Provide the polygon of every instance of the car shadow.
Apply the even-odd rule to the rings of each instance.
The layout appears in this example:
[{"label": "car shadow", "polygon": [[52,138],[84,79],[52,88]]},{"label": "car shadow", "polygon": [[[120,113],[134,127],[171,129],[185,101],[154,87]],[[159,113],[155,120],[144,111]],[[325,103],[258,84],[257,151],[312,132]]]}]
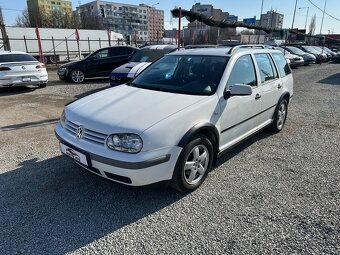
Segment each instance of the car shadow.
[{"label": "car shadow", "polygon": [[331,75],[324,79],[318,81],[317,83],[327,84],[332,85],[340,85],[340,73],[335,74]]},{"label": "car shadow", "polygon": [[34,159],[23,161],[17,169],[0,174],[0,236],[3,236],[0,240],[1,253],[8,254],[32,254],[62,254],[73,251],[160,210],[181,199],[184,195],[168,188],[157,188],[153,187],[135,188],[118,184],[97,176],[81,168],[65,156],[57,156],[46,160],[38,161]]},{"label": "car shadow", "polygon": [[0,97],[4,96],[19,95],[17,94],[29,93],[35,91],[36,88],[23,86],[19,86],[17,87],[4,87],[0,88]]},{"label": "car shadow", "polygon": [[6,126],[0,127],[0,130],[5,131],[9,131],[21,129],[30,128],[47,125],[56,124],[59,120],[59,118],[56,118],[52,119],[47,119],[38,121],[30,122],[23,123]]},{"label": "car shadow", "polygon": [[227,152],[223,152],[217,160],[216,163],[213,168],[212,171],[228,161],[229,160],[236,156],[241,152],[253,144],[263,139],[267,139],[269,137],[273,135],[273,133],[269,131],[265,130],[263,130],[248,138],[247,139],[231,149],[226,151]]}]

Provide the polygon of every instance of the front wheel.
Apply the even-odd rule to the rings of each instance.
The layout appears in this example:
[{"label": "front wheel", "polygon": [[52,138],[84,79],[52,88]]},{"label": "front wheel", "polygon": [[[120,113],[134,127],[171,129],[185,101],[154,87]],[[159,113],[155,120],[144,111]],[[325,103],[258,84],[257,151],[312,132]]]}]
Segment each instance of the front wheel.
[{"label": "front wheel", "polygon": [[85,76],[83,72],[81,70],[77,69],[73,70],[72,70],[70,74],[70,78],[72,82],[77,83],[81,83],[85,80]]},{"label": "front wheel", "polygon": [[275,133],[276,133],[280,132],[283,128],[286,120],[288,109],[288,105],[286,100],[284,99],[280,101],[276,110],[275,109],[274,117],[273,121],[269,129]]},{"label": "front wheel", "polygon": [[174,174],[172,180],[172,187],[173,187],[181,192],[190,192],[198,188],[204,181],[208,173],[211,168],[213,159],[213,147],[210,141],[206,136],[202,135],[198,135],[193,138],[184,148],[178,159],[175,167]]}]

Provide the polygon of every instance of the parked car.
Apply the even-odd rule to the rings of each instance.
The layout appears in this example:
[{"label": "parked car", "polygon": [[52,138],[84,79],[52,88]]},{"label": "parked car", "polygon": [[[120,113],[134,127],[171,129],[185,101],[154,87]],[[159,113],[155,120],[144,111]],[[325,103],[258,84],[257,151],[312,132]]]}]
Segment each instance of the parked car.
[{"label": "parked car", "polygon": [[326,62],[331,61],[333,56],[333,55],[325,50],[324,47],[316,46],[310,46],[312,47],[320,54],[324,54],[326,57]]},{"label": "parked car", "polygon": [[340,58],[340,54],[335,52],[334,52],[328,48],[326,47],[322,47],[325,52],[330,56],[330,60],[334,62],[339,62]]},{"label": "parked car", "polygon": [[297,55],[303,57],[304,63],[304,65],[308,65],[314,63],[316,63],[316,57],[314,55],[301,50],[302,49],[297,48],[293,46],[282,46],[280,47],[295,55]]},{"label": "parked car", "polygon": [[127,82],[131,80],[153,62],[164,56],[166,54],[177,50],[179,46],[175,45],[154,45],[150,46],[146,46],[140,49],[140,51],[132,58],[130,62],[119,67],[113,70],[110,75],[110,82],[111,86],[119,85]]},{"label": "parked car", "polygon": [[289,63],[292,68],[293,68],[304,65],[304,61],[303,57],[293,54],[283,48],[279,47],[276,47],[276,49],[281,51],[284,54],[285,58],[289,60]]},{"label": "parked car", "polygon": [[321,53],[314,49],[314,47],[307,45],[293,45],[293,46],[298,48],[308,53],[313,54],[316,58],[316,63],[320,63],[328,61],[327,60],[327,55],[325,53]]},{"label": "parked car", "polygon": [[167,180],[175,188],[183,192],[189,192],[200,186],[205,179],[213,164],[221,154],[262,129],[268,127],[274,132],[279,132],[283,129],[288,111],[288,105],[293,95],[293,79],[290,67],[280,51],[267,49],[253,49],[243,46],[233,48],[197,49],[178,51],[168,54],[151,65],[128,84],[118,86],[87,96],[66,106],[55,128],[56,135],[60,142],[61,152],[70,156],[81,166],[94,173],[111,180],[128,185],[138,186]]},{"label": "parked car", "polygon": [[45,65],[36,60],[33,56],[24,52],[16,51],[4,51],[0,53],[0,86],[7,87],[20,86],[33,85],[42,88],[46,87],[48,80],[48,76]]},{"label": "parked car", "polygon": [[89,55],[85,58],[81,60],[67,63],[59,67],[58,71],[58,75],[61,80],[69,80],[75,83],[79,83],[83,82],[86,78],[101,77],[107,77],[113,69],[126,63],[130,61],[130,60],[140,49],[128,46],[114,46],[100,49]]}]

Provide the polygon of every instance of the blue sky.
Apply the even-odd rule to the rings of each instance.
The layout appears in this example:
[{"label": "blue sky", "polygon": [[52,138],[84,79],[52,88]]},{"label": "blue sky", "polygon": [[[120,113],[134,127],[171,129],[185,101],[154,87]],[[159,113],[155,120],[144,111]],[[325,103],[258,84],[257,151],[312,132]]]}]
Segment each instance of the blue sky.
[{"label": "blue sky", "polygon": [[[159,3],[156,7],[165,11],[165,25],[166,29],[177,26],[177,19],[173,18],[171,20],[170,10],[175,7],[181,7],[189,10],[195,2],[199,2],[203,4],[212,4],[215,8],[219,8],[232,14],[236,15],[241,19],[256,16],[258,19],[261,9],[261,0],[230,0],[216,1],[218,0],[201,1],[189,0],[185,1],[173,0],[126,0],[122,1],[118,0],[114,2],[122,2],[132,4],[136,4],[143,3],[151,5]],[[291,28],[294,10],[295,0],[263,0],[264,2],[263,12],[269,11],[272,8],[277,11],[284,14],[284,27]],[[0,5],[3,9],[3,14],[6,25],[13,25],[20,11],[26,8],[26,0],[0,0]],[[316,14],[316,32],[319,34],[322,16],[323,13],[310,4],[308,0],[298,0],[297,8],[298,7],[309,7],[309,15],[307,25],[307,29],[310,22],[311,16]],[[336,33],[340,34],[340,21],[335,20],[325,15],[322,33]],[[327,0],[326,12],[327,12],[339,19],[340,19],[340,0]],[[307,8],[303,9],[297,9],[294,27],[304,28],[307,11]],[[310,0],[323,9],[325,0]],[[74,9],[79,4],[79,0],[72,0]],[[80,0],[81,4],[91,2],[91,0]],[[187,22],[184,18],[181,22],[185,25]]]}]

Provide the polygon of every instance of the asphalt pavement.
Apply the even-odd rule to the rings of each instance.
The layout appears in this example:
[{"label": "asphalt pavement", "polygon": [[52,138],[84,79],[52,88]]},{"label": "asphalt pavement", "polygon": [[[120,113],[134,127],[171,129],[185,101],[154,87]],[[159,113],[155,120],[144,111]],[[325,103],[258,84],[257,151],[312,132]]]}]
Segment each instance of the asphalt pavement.
[{"label": "asphalt pavement", "polygon": [[44,89],[17,88],[0,90],[0,254],[208,254],[340,254],[340,64],[323,64],[303,67],[293,70],[295,82],[294,96],[289,107],[288,117],[284,130],[278,134],[263,131],[224,155],[199,189],[188,195],[183,195],[172,189],[157,186],[137,188],[121,185],[104,179],[84,170],[60,153],[53,129],[66,103],[108,87],[107,79],[93,80],[77,85],[57,80],[54,70],[50,72],[50,84]]}]

